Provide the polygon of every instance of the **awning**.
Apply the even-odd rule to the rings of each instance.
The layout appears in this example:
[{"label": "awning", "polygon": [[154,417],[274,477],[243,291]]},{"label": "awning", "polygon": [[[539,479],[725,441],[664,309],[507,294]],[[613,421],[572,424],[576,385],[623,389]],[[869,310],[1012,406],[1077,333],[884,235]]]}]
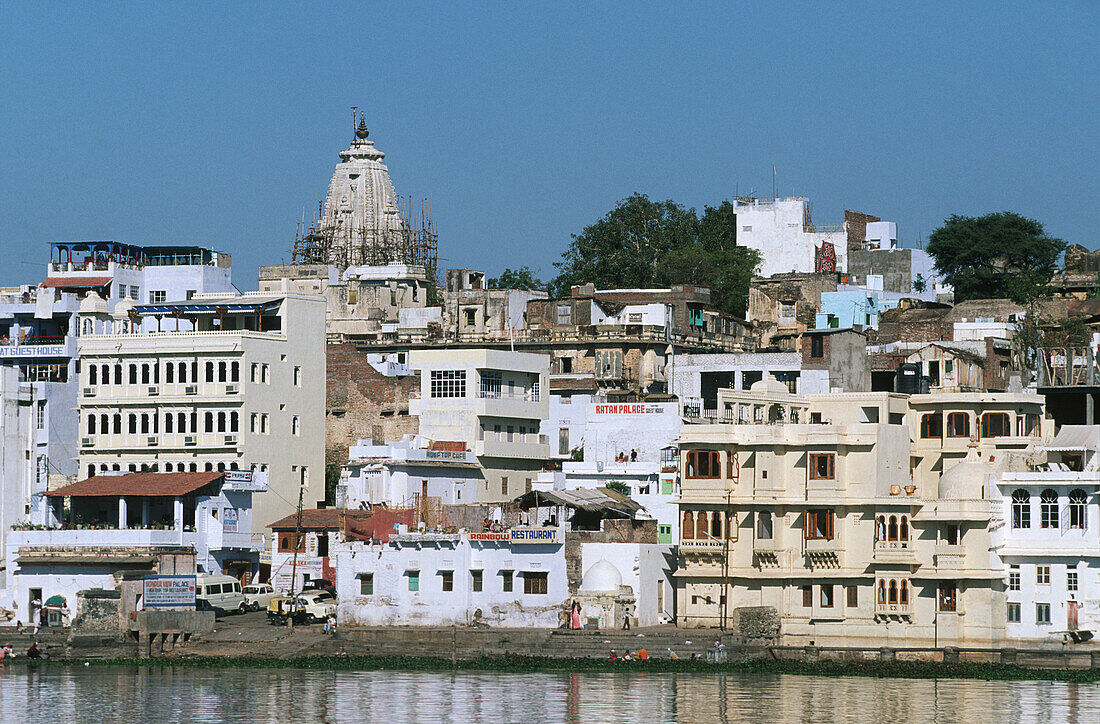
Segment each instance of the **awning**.
[{"label": "awning", "polygon": [[82,276],[80,277],[49,277],[38,286],[42,287],[65,288],[96,288],[105,286],[113,281],[113,277],[109,276],[86,277]]},{"label": "awning", "polygon": [[159,304],[136,305],[133,309],[138,314],[170,314],[177,311],[182,313],[203,314],[215,314],[221,311],[229,313],[253,313],[257,308],[266,309],[277,309],[284,298],[260,297],[251,298],[245,297],[235,297],[227,300],[215,300],[170,302]]},{"label": "awning", "polygon": [[593,512],[608,510],[631,515],[643,509],[641,505],[628,497],[607,488],[587,489],[582,488],[573,490],[530,491],[516,498],[514,502],[524,509],[540,506],[557,505]]},{"label": "awning", "polygon": [[1100,426],[1080,425],[1063,425],[1052,442],[1048,445],[1038,448],[1047,452],[1073,452],[1100,451]]},{"label": "awning", "polygon": [[181,473],[131,473],[120,475],[98,475],[45,493],[51,497],[147,496],[145,497],[183,496],[224,477],[224,472],[185,472]]}]

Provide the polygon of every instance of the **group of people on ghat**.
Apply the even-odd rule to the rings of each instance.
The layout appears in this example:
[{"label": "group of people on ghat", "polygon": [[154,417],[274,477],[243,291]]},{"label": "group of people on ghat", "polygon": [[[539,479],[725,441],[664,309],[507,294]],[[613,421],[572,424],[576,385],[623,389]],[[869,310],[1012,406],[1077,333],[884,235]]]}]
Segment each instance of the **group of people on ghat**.
[{"label": "group of people on ghat", "polygon": [[[37,640],[31,644],[25,655],[29,659],[36,660],[50,657],[40,649]],[[9,660],[13,660],[16,656],[10,644],[5,644],[0,649],[0,665]]]},{"label": "group of people on ghat", "polygon": [[647,650],[642,648],[635,653],[628,649],[622,656],[619,656],[614,649],[610,650],[607,660],[610,662],[623,661],[647,661],[649,657]]}]

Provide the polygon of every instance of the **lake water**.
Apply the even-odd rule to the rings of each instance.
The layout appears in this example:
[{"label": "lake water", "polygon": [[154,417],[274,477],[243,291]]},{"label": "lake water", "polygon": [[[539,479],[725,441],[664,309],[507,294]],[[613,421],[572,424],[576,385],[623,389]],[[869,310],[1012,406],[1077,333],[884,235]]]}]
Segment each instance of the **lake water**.
[{"label": "lake water", "polygon": [[185,668],[42,667],[34,671],[19,665],[0,670],[0,722],[26,724],[65,722],[123,723],[334,722],[598,722],[850,722],[1007,721],[1100,723],[1100,684],[804,677],[784,675],[601,673],[508,674],[468,672],[332,672],[288,670],[208,670]]}]

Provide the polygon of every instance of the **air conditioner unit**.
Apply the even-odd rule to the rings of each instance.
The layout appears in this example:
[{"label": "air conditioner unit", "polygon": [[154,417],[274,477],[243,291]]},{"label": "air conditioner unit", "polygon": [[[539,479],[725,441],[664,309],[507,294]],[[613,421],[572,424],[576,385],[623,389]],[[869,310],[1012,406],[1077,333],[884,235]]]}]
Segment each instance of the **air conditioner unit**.
[{"label": "air conditioner unit", "polygon": [[191,446],[196,445],[196,436],[191,435],[184,437],[184,444]]},{"label": "air conditioner unit", "polygon": [[148,396],[155,396],[159,394],[159,388],[156,386],[149,386],[148,389]]},{"label": "air conditioner unit", "polygon": [[185,387],[185,395],[196,395],[198,392],[198,385],[189,385]]},{"label": "air conditioner unit", "polygon": [[224,443],[228,445],[232,444],[236,444],[237,440],[237,434],[224,435]]},{"label": "air conditioner unit", "polygon": [[236,394],[239,392],[239,388],[238,384],[227,384],[225,390],[226,394]]},{"label": "air conditioner unit", "polygon": [[96,388],[92,387],[84,387],[83,390],[83,396],[87,397],[91,397],[96,395]]},{"label": "air conditioner unit", "polygon": [[154,436],[151,436],[147,438],[147,445],[150,446],[156,446],[158,443],[158,438]]},{"label": "air conditioner unit", "polygon": [[91,447],[94,443],[94,439],[91,437],[82,437],[81,440],[81,445],[85,447]]}]

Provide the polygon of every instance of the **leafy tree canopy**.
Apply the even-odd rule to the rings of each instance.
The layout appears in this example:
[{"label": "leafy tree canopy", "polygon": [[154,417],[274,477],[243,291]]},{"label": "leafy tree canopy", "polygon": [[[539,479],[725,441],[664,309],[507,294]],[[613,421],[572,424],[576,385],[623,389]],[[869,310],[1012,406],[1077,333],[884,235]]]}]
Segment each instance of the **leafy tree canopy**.
[{"label": "leafy tree canopy", "polygon": [[526,265],[516,269],[506,268],[499,277],[490,278],[487,283],[488,287],[494,289],[544,289],[547,285],[536,277],[537,271],[531,269]]},{"label": "leafy tree canopy", "polygon": [[572,286],[591,282],[598,288],[639,288],[664,287],[673,284],[692,284],[712,289],[712,304],[717,308],[741,317],[746,313],[749,281],[761,261],[756,250],[736,246],[736,218],[732,204],[727,201],[716,207],[705,207],[702,215],[673,201],[656,202],[641,194],[635,194],[621,202],[605,216],[575,235],[560,262],[554,263],[560,273],[551,283],[551,293],[557,297],[568,297]]},{"label": "leafy tree canopy", "polygon": [[927,250],[934,259],[936,269],[954,289],[956,301],[990,298],[1008,298],[1022,304],[1041,295],[1056,269],[1057,258],[1067,246],[1065,241],[1047,235],[1041,223],[1010,211],[1004,211],[977,217],[953,215],[931,234]]}]

